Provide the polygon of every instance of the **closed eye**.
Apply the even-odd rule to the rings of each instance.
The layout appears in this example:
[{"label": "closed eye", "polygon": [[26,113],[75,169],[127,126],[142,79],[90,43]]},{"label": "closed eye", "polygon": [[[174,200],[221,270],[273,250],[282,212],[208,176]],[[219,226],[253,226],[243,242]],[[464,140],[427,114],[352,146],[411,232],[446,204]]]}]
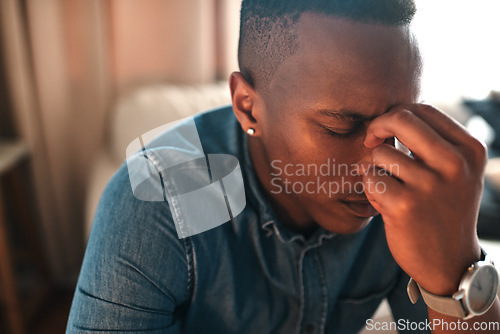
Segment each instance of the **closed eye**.
[{"label": "closed eye", "polygon": [[333,137],[345,139],[353,136],[360,132],[364,127],[364,123],[361,123],[360,125],[347,132],[340,132],[339,130],[335,130],[331,128],[327,127],[323,127],[323,128],[327,134]]}]

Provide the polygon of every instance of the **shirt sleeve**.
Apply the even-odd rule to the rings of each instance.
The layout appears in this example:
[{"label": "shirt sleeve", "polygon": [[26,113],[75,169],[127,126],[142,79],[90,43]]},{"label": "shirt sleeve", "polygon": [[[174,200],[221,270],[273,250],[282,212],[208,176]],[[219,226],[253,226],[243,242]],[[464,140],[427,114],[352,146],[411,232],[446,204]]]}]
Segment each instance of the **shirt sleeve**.
[{"label": "shirt sleeve", "polygon": [[400,274],[396,285],[387,298],[393,314],[394,320],[398,326],[399,333],[419,333],[417,334],[431,333],[427,329],[428,314],[426,305],[420,297],[419,301],[415,304],[412,304],[407,294],[407,285],[410,278],[406,273],[401,270],[401,274]]},{"label": "shirt sleeve", "polygon": [[181,316],[189,302],[192,287],[193,269],[190,239],[178,239],[167,202],[147,202],[138,200],[133,196],[126,166],[122,166],[109,183],[100,201],[87,246],[68,321],[66,333],[100,333],[104,332],[159,333],[179,333],[181,328]]}]

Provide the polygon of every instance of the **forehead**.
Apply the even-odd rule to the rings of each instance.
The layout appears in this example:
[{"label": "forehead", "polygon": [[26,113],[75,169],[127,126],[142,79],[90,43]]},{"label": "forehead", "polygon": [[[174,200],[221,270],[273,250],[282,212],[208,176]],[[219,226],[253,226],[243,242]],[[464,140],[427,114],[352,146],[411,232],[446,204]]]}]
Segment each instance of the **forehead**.
[{"label": "forehead", "polygon": [[295,100],[294,105],[300,105],[299,101],[320,108],[330,109],[330,107],[341,108],[347,107],[354,110],[365,109],[370,102],[372,111],[383,112],[390,105],[413,102],[418,96],[420,60],[417,46],[408,28],[373,24],[359,23],[336,17],[306,13],[299,18],[298,35],[300,46],[297,52],[280,66],[270,85],[270,89],[274,91],[274,96],[281,99]]}]

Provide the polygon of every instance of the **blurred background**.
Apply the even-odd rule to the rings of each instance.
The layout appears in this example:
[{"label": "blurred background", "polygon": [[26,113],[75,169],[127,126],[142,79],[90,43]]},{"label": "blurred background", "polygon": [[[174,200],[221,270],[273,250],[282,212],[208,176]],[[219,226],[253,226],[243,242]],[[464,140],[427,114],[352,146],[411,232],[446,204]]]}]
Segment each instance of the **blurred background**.
[{"label": "blurred background", "polygon": [[[227,79],[231,71],[237,70],[237,48],[240,0],[0,0],[0,302],[0,333],[58,333],[63,331],[97,200],[108,179],[124,159],[126,146],[138,135],[176,119],[229,102]],[[424,56],[423,100],[438,106],[472,128],[494,146],[499,96],[489,92],[500,91],[500,5],[498,1],[417,0],[418,12],[413,25]],[[500,170],[498,163],[490,168],[493,205],[485,218],[495,221],[498,206],[494,203]],[[484,237],[497,237],[495,228],[487,228]]]}]

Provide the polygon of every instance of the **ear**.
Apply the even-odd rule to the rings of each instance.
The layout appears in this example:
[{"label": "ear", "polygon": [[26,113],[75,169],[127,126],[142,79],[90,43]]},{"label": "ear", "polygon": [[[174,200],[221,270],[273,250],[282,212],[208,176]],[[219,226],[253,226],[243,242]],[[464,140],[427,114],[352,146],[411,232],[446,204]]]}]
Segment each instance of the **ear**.
[{"label": "ear", "polygon": [[241,126],[243,131],[247,132],[251,128],[255,130],[253,137],[259,136],[260,132],[258,128],[258,124],[255,110],[257,94],[254,88],[246,80],[240,72],[231,73],[229,81],[232,101],[233,111]]}]

